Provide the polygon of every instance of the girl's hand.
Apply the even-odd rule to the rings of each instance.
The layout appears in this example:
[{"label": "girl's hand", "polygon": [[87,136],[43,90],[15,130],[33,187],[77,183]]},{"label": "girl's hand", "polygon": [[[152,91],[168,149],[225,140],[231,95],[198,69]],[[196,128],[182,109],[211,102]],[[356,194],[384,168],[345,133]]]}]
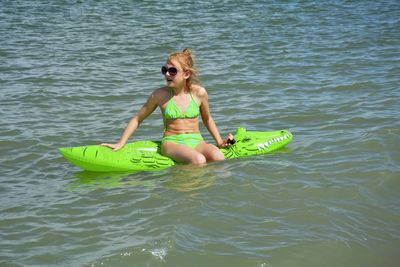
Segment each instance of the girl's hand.
[{"label": "girl's hand", "polygon": [[223,140],[223,141],[218,147],[222,148],[227,147],[234,144],[235,143],[234,136],[230,133],[229,133],[226,139]]},{"label": "girl's hand", "polygon": [[117,151],[121,149],[124,145],[125,144],[115,143],[117,144],[102,143],[101,146],[109,147],[110,148],[114,150],[112,151]]}]

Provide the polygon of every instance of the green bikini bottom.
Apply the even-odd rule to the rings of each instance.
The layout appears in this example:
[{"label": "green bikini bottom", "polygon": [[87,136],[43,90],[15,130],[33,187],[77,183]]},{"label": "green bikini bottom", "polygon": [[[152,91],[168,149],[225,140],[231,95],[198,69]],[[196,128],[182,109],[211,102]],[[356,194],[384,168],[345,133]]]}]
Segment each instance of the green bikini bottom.
[{"label": "green bikini bottom", "polygon": [[178,144],[184,145],[194,149],[195,148],[196,148],[198,144],[202,141],[203,141],[203,138],[200,133],[195,133],[191,134],[180,134],[162,137],[162,144],[166,142],[172,142]]}]

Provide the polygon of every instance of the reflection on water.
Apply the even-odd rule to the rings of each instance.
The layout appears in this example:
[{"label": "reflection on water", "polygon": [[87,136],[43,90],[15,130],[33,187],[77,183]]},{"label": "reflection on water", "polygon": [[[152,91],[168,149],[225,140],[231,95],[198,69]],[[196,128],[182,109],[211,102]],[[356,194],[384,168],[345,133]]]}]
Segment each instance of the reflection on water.
[{"label": "reflection on water", "polygon": [[194,191],[206,188],[212,185],[218,177],[219,178],[229,177],[230,173],[228,170],[228,165],[219,163],[214,163],[204,166],[182,165],[176,167],[172,169],[170,173],[170,177],[165,183],[165,187],[179,191],[183,192],[187,192]]},{"label": "reflection on water", "polygon": [[145,187],[148,189],[152,189],[160,185],[177,191],[186,192],[194,191],[206,188],[213,184],[217,177],[222,178],[231,176],[228,170],[228,166],[220,163],[212,163],[204,166],[184,165],[175,166],[167,170],[163,170],[151,172],[133,172],[125,173],[117,172],[101,173],[85,171],[76,172],[74,179],[68,187],[70,191],[90,191],[98,189],[105,189],[121,187],[123,188],[130,187]]},{"label": "reflection on water", "polygon": [[104,189],[120,187],[137,187],[141,186],[149,188],[154,188],[156,185],[156,181],[152,180],[144,179],[136,173],[100,173],[85,171],[82,171],[75,173],[76,179],[69,185],[69,190],[74,191],[90,191],[95,190],[100,188]]}]

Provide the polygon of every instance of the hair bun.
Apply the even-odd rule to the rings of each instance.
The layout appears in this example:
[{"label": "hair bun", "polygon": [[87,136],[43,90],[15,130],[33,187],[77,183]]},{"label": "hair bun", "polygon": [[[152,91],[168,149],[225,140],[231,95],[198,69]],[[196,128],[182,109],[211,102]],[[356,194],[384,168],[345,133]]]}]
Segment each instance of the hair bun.
[{"label": "hair bun", "polygon": [[185,48],[183,51],[183,55],[184,54],[188,56],[192,56],[192,52],[189,48]]}]

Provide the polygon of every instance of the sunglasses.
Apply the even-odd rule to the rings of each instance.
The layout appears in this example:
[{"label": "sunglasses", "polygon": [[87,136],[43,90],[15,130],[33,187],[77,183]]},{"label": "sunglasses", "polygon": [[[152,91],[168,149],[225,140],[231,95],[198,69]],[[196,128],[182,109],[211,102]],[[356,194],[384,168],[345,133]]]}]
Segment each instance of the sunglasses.
[{"label": "sunglasses", "polygon": [[161,73],[164,75],[168,72],[170,76],[174,76],[178,73],[178,69],[176,67],[172,67],[168,68],[166,66],[162,66],[161,69]]}]

